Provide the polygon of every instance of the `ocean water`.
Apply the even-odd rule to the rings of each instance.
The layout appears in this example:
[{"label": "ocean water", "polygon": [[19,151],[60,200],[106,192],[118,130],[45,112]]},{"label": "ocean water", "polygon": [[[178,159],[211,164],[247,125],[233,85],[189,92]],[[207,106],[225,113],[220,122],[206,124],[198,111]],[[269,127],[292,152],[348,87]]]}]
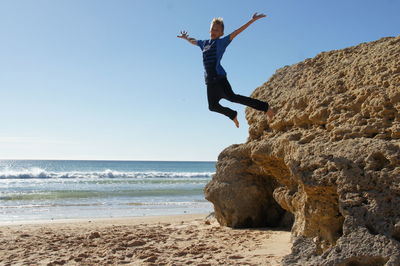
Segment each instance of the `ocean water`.
[{"label": "ocean water", "polygon": [[215,171],[215,162],[176,162],[154,161],[76,161],[44,160],[0,160],[0,222],[34,220],[96,218],[162,215],[193,213],[207,213],[212,211],[212,204],[204,199],[203,188],[210,180]]}]

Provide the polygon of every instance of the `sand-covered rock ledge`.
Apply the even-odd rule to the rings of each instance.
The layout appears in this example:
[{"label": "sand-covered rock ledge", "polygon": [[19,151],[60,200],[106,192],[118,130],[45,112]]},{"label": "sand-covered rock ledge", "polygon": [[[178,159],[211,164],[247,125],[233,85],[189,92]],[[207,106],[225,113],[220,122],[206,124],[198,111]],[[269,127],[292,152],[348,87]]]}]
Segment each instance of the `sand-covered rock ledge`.
[{"label": "sand-covered rock ledge", "polygon": [[264,84],[255,90],[252,97],[268,101],[278,111],[271,123],[263,113],[247,108],[246,115],[249,125],[249,136],[247,143],[229,146],[219,155],[216,174],[205,189],[206,198],[213,203],[219,223],[232,227],[291,226],[293,244],[292,253],[283,260],[284,265],[400,265],[400,55],[400,37],[389,37],[340,50],[320,53],[314,58],[280,69]]}]

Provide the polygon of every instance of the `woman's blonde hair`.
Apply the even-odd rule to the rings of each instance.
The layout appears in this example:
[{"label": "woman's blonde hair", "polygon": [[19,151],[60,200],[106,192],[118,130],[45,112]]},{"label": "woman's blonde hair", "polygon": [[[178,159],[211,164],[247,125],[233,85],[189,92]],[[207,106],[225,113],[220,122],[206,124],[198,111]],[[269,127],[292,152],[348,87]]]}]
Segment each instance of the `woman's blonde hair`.
[{"label": "woman's blonde hair", "polygon": [[222,29],[222,33],[224,30],[224,23],[223,18],[219,17],[217,18],[213,18],[212,22],[211,23],[211,28],[212,26],[212,25],[217,24],[217,25],[221,25]]}]

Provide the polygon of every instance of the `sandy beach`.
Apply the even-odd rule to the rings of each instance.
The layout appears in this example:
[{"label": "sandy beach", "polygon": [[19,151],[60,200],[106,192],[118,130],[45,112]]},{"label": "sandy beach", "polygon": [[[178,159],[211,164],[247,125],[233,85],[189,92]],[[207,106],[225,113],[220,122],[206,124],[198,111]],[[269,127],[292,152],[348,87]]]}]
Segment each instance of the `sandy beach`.
[{"label": "sandy beach", "polygon": [[190,214],[177,216],[138,217],[117,219],[34,221],[0,224],[0,265],[150,265],[279,265],[283,256],[290,253],[290,232],[267,228],[257,229],[235,229],[220,226],[214,218],[209,218],[207,214]]}]

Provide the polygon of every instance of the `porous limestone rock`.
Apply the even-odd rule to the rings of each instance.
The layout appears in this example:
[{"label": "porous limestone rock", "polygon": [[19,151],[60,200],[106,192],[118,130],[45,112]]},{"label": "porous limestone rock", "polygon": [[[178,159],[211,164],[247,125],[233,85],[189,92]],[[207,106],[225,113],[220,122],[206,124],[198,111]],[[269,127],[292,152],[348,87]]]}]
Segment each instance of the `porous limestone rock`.
[{"label": "porous limestone rock", "polygon": [[292,227],[293,248],[291,254],[285,257],[283,263],[287,265],[400,265],[400,45],[400,37],[389,37],[340,50],[320,53],[314,58],[277,70],[270,80],[254,91],[252,97],[267,101],[278,111],[271,122],[264,113],[248,108],[245,113],[249,124],[249,136],[246,143],[228,147],[219,155],[216,173],[205,189],[206,198],[214,204],[216,217],[220,224],[235,227],[291,225],[291,217],[295,217]]}]

